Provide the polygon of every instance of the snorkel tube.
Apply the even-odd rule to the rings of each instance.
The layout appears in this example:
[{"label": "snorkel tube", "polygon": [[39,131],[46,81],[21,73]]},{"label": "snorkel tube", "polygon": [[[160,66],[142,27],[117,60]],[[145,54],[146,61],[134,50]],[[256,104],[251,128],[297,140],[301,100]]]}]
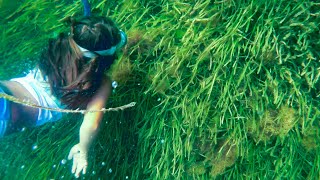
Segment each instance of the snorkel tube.
[{"label": "snorkel tube", "polygon": [[82,1],[84,8],[84,16],[86,17],[91,16],[91,8],[89,3],[88,0],[82,0]]}]

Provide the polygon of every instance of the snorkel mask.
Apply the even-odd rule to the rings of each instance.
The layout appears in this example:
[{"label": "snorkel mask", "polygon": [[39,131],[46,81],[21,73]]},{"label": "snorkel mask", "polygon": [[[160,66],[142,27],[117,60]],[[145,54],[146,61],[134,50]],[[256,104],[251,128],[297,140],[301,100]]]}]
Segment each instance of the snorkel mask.
[{"label": "snorkel mask", "polygon": [[[121,37],[120,41],[117,45],[113,46],[110,48],[105,50],[95,51],[91,51],[82,47],[77,44],[77,46],[83,54],[83,56],[90,58],[93,58],[97,56],[98,55],[103,56],[107,56],[114,55],[116,51],[122,48],[127,42],[127,37],[126,33],[121,30],[119,32]],[[88,1],[89,0],[82,0],[82,2],[84,6],[84,16],[90,16],[91,14],[90,5]]]},{"label": "snorkel mask", "polygon": [[121,38],[120,42],[116,45],[111,47],[111,48],[105,50],[95,51],[91,51],[84,48],[78,45],[77,45],[80,50],[83,54],[83,56],[90,58],[93,58],[97,56],[97,54],[101,56],[109,56],[115,54],[115,52],[123,47],[127,42],[127,35],[121,30],[120,29],[120,34]]}]

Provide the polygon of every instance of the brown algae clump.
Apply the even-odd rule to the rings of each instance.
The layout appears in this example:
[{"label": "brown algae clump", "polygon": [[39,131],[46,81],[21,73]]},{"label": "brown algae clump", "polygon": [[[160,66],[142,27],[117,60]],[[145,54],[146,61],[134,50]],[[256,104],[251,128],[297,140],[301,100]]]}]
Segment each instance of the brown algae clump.
[{"label": "brown algae clump", "polygon": [[238,152],[237,145],[235,144],[230,144],[230,142],[223,142],[221,147],[220,145],[212,155],[211,153],[211,157],[209,156],[210,159],[208,159],[210,163],[212,166],[210,171],[210,175],[211,177],[215,177],[218,175],[223,173],[226,169],[227,168],[233,165],[236,161],[238,157]]},{"label": "brown algae clump", "polygon": [[188,175],[198,176],[207,173],[212,177],[215,177],[225,172],[226,168],[227,168],[233,165],[236,161],[238,157],[238,146],[235,144],[231,144],[231,142],[226,140],[222,140],[214,147],[215,146],[208,147],[210,143],[206,143],[202,145],[201,151],[200,154],[203,154],[205,158],[204,160],[190,165],[189,166],[187,170]]},{"label": "brown algae clump", "polygon": [[122,84],[124,84],[130,79],[128,78],[132,78],[132,64],[129,59],[130,58],[123,57],[122,58],[116,66],[115,70],[113,70],[111,75],[112,79]]},{"label": "brown algae clump", "polygon": [[125,46],[123,50],[123,54],[128,57],[129,57],[129,59],[134,61],[139,59],[143,59],[151,55],[154,50],[154,48],[156,44],[153,42],[151,37],[147,35],[147,34],[144,30],[138,29],[130,29],[132,30],[128,31],[128,41],[126,46]]},{"label": "brown algae clump", "polygon": [[282,106],[280,109],[277,117],[279,126],[279,133],[280,137],[285,137],[294,126],[297,121],[297,118],[295,116],[295,111],[294,109],[287,106]]},{"label": "brown algae clump", "polygon": [[191,165],[187,168],[187,173],[190,175],[195,175],[197,176],[205,174],[207,170],[206,167],[205,163],[203,162],[197,162],[199,163],[195,163]]},{"label": "brown algae clump", "polygon": [[318,127],[311,127],[311,129],[305,131],[301,140],[301,143],[304,148],[308,151],[316,150],[320,142],[319,135],[319,131]]},{"label": "brown algae clump", "polygon": [[249,132],[253,137],[256,142],[264,141],[263,142],[269,141],[271,137],[275,136],[277,134],[277,130],[278,128],[275,120],[276,116],[276,112],[273,110],[269,110],[267,111],[266,111],[261,119],[255,124],[257,125],[251,125],[255,122],[250,121],[250,122],[248,125],[248,130]]},{"label": "brown algae clump", "polygon": [[[248,130],[255,140],[256,142],[260,142],[261,141],[266,142],[270,140],[272,137],[280,136],[278,137],[284,138],[294,126],[296,124],[297,120],[295,116],[295,109],[292,108],[284,105],[279,110],[275,110],[271,109],[267,110],[259,121],[258,121],[256,126],[254,126],[250,124],[247,126],[249,126]],[[249,122],[252,123],[254,122]]]}]

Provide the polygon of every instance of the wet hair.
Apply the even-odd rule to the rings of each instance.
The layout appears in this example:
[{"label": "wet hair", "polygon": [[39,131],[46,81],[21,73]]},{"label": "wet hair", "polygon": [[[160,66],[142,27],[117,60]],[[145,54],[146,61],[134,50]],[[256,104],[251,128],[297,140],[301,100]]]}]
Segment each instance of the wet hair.
[{"label": "wet hair", "polygon": [[[79,108],[84,109],[101,84],[105,76],[105,70],[109,69],[116,58],[117,55],[101,56],[93,51],[105,50],[110,48],[120,42],[120,32],[113,21],[111,19],[104,17],[85,17],[78,20],[70,18],[67,21],[71,29],[69,34],[61,33],[59,35],[56,39],[50,39],[47,48],[42,53],[39,63],[39,67],[43,75],[47,77],[53,94],[64,104],[69,108],[75,109]],[[78,46],[80,46],[96,54],[96,56],[92,58],[85,57]]]}]

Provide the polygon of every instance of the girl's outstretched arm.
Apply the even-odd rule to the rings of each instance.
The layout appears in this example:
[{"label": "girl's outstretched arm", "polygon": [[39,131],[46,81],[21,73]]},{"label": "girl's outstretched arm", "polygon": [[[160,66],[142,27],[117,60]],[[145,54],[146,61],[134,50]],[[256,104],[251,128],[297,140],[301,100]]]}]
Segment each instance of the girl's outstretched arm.
[{"label": "girl's outstretched arm", "polygon": [[[74,173],[75,177],[79,177],[81,170],[84,175],[86,172],[88,161],[87,163],[88,152],[91,145],[97,134],[99,127],[101,121],[104,113],[102,112],[95,112],[93,113],[87,113],[84,115],[84,119],[80,128],[79,135],[79,143],[74,146],[70,151],[68,159],[73,159],[72,173]],[[103,81],[102,86],[101,86],[88,104],[87,106],[87,110],[99,110],[104,108],[111,91],[111,83],[109,78]]]}]

